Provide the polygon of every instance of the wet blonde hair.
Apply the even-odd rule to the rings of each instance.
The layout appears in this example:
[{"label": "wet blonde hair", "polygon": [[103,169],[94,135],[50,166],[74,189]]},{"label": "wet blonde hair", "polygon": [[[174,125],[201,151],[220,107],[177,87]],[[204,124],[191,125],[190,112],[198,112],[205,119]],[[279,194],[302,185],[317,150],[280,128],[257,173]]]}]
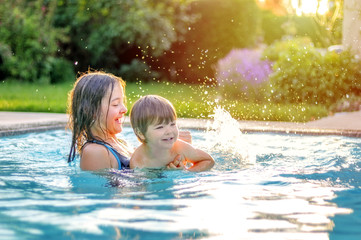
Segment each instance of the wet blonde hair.
[{"label": "wet blonde hair", "polygon": [[175,121],[177,117],[175,109],[171,102],[164,98],[160,96],[156,95],[146,95],[135,102],[130,111],[130,122],[135,134],[139,140],[143,143],[146,141],[140,137],[140,133],[144,136],[150,124],[156,124],[167,123]]},{"label": "wet blonde hair", "polygon": [[110,95],[108,100],[109,104],[111,99],[114,86],[118,83],[122,86],[124,98],[125,98],[125,82],[123,79],[112,74],[99,71],[88,71],[80,76],[76,81],[73,88],[69,93],[67,111],[69,118],[68,126],[72,131],[72,141],[68,161],[69,162],[73,161],[75,157],[76,151],[81,152],[81,149],[86,142],[87,141],[95,139],[90,129],[95,122],[98,121],[101,114],[101,104],[102,100],[110,90]]}]

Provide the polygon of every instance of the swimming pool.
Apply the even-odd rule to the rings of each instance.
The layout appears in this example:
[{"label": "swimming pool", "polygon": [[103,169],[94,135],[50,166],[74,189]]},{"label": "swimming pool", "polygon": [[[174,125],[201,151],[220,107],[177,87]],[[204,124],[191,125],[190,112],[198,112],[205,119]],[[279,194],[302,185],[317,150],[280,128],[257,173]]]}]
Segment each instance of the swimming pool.
[{"label": "swimming pool", "polygon": [[[361,235],[361,190],[361,139],[336,136],[309,136],[263,133],[242,134],[236,131],[230,133],[225,130],[215,131],[203,131],[191,130],[195,145],[206,149],[215,157],[216,165],[210,172],[192,173],[184,171],[118,171],[94,173],[81,171],[77,162],[70,165],[66,163],[70,142],[70,133],[63,130],[52,131],[0,138],[0,239],[278,239],[359,239]],[[121,135],[136,147],[137,141],[130,128],[125,128]]]}]

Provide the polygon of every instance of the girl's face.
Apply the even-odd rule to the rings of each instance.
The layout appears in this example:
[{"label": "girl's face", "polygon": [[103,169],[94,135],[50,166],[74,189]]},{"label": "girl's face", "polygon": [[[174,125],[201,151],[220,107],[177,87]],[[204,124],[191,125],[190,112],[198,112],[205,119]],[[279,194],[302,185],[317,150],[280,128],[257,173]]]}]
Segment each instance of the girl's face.
[{"label": "girl's face", "polygon": [[[103,97],[101,105],[101,109],[100,124],[102,128],[106,130],[107,134],[113,136],[118,133],[122,132],[122,121],[124,116],[127,111],[124,101],[123,89],[119,83],[115,83],[112,93],[110,88],[107,94]],[[111,95],[110,102],[108,100]]]},{"label": "girl's face", "polygon": [[175,121],[171,122],[158,124],[153,124],[149,125],[146,132],[144,138],[145,136],[146,143],[152,147],[163,148],[171,148],[178,138],[179,132],[177,125]]}]

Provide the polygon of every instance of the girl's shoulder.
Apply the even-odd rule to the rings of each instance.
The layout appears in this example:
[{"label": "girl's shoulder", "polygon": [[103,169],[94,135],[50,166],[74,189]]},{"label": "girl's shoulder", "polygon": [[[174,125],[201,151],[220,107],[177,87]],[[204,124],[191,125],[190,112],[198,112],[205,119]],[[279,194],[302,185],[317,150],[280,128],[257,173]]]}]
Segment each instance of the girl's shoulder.
[{"label": "girl's shoulder", "polygon": [[106,149],[103,145],[96,143],[91,142],[86,142],[82,148],[81,155],[85,154],[89,154],[102,155],[104,153],[106,153]]},{"label": "girl's shoulder", "polygon": [[[82,169],[89,170],[97,170],[105,168],[110,168],[110,162],[109,155],[105,147],[99,144],[93,143],[87,143],[83,148],[80,157],[80,165]],[[100,162],[99,159],[103,159]]]}]

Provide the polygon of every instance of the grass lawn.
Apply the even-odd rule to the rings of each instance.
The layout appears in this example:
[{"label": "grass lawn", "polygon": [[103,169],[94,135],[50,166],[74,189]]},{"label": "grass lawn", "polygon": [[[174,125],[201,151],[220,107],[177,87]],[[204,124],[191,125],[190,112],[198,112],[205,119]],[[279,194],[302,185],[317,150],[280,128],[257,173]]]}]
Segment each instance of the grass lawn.
[{"label": "grass lawn", "polygon": [[[323,106],[299,104],[300,105],[286,104],[258,103],[244,102],[235,100],[229,101],[222,100],[218,93],[217,89],[213,87],[200,85],[191,85],[168,83],[155,83],[127,83],[127,106],[129,111],[132,104],[141,96],[148,94],[155,94],[160,95],[170,100],[174,105],[177,111],[178,117],[189,118],[207,118],[212,114],[215,107],[220,106],[229,111],[234,118],[244,120],[292,121],[297,122],[303,122],[322,117],[327,116],[327,109]],[[73,83],[65,83],[53,85],[45,85],[25,83],[4,82],[0,82],[0,111],[17,111],[40,112],[47,112],[66,113],[67,95],[71,89]]]}]

